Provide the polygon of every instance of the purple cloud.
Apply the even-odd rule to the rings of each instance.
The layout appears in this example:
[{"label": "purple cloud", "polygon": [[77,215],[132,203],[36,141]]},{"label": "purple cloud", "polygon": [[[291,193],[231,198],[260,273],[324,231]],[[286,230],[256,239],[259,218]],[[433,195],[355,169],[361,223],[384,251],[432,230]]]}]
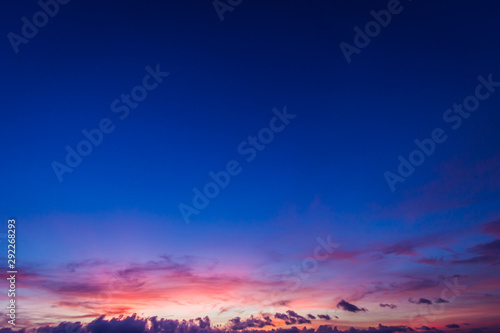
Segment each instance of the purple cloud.
[{"label": "purple cloud", "polygon": [[486,223],[482,226],[481,231],[484,233],[500,237],[500,219],[490,222]]},{"label": "purple cloud", "polygon": [[469,252],[478,256],[469,259],[453,261],[453,263],[458,264],[487,264],[496,265],[500,264],[500,238],[488,243],[481,243],[472,247],[466,250]]},{"label": "purple cloud", "polygon": [[262,328],[266,326],[274,326],[271,319],[270,318],[266,316],[261,319],[251,316],[251,317],[243,321],[242,321],[240,317],[236,317],[232,319],[229,320],[229,328],[232,330],[243,330],[249,328]]},{"label": "purple cloud", "polygon": [[364,308],[360,308],[355,305],[348,302],[344,300],[342,300],[337,304],[337,308],[344,309],[342,310],[355,313],[360,312],[365,312],[368,310]]},{"label": "purple cloud", "polygon": [[445,326],[448,328],[460,328],[460,326],[456,324],[450,324]]},{"label": "purple cloud", "polygon": [[409,300],[410,303],[419,304],[426,304],[431,305],[432,303],[433,302],[425,298],[420,298],[417,300],[413,300],[411,297]]},{"label": "purple cloud", "polygon": [[449,301],[442,298],[439,298],[434,301],[436,304],[446,303],[449,303]]}]

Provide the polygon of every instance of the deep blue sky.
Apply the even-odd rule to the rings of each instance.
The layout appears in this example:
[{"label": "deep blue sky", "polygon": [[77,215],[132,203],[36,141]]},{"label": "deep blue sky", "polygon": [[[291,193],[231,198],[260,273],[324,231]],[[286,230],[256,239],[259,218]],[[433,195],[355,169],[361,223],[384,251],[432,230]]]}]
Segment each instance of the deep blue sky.
[{"label": "deep blue sky", "polygon": [[[339,47],[340,42],[353,43],[355,25],[362,27],[371,20],[370,11],[385,9],[388,1],[244,1],[220,21],[210,1],[72,1],[65,5],[16,55],[6,36],[0,44],[2,112],[0,122],[2,192],[0,210],[3,220],[12,215],[25,223],[25,260],[39,263],[45,255],[61,262],[99,257],[125,261],[131,254],[125,245],[118,247],[119,239],[134,239],[135,225],[142,223],[148,231],[136,249],[146,249],[143,261],[165,253],[213,256],[229,266],[240,255],[256,253],[250,263],[268,262],[271,251],[287,256],[306,256],[317,235],[337,234],[337,241],[360,251],[369,243],[371,250],[414,236],[424,238],[430,233],[455,232],[450,243],[463,252],[480,241],[492,241],[479,233],[480,224],[499,219],[498,165],[500,134],[500,88],[456,131],[443,121],[443,112],[473,93],[480,75],[500,81],[499,2],[401,1],[404,8],[348,65]],[[208,172],[222,170],[229,159],[242,162],[243,171],[187,226],[177,207],[182,202],[191,204],[193,187],[201,188],[210,180]],[[407,156],[416,147],[412,140],[428,138],[435,127],[443,127],[450,138],[392,193],[382,175],[386,171],[396,172],[399,155]],[[102,118],[111,118],[116,129],[60,183],[51,166],[52,161],[64,162],[66,144],[74,147],[83,137],[81,130],[96,128]],[[249,164],[236,150],[240,142],[269,124],[273,108],[284,109],[298,116]],[[111,102],[143,81],[147,65],[171,73],[123,122],[110,109]],[[9,2],[0,15],[0,31],[20,33],[23,15],[30,19],[40,8],[35,1]],[[71,241],[60,241],[73,236],[73,228],[81,232],[83,244],[102,231],[103,248],[65,249]],[[162,248],[160,235],[171,234],[177,249]],[[470,235],[470,227],[477,232],[463,243],[459,235]],[[438,256],[433,248],[424,254]],[[263,246],[261,253],[251,246]],[[242,243],[249,248],[236,250]]]},{"label": "deep blue sky", "polygon": [[[267,123],[272,108],[287,105],[290,111],[300,115],[291,127],[277,138],[204,215],[208,218],[221,217],[233,218],[242,211],[257,218],[273,214],[273,207],[287,201],[308,202],[319,193],[328,204],[356,210],[359,201],[395,197],[386,191],[381,173],[393,165],[395,157],[411,148],[413,139],[424,136],[440,124],[444,110],[470,93],[475,86],[475,76],[496,72],[499,52],[495,19],[499,5],[486,2],[477,5],[434,3],[432,9],[421,3],[409,3],[360,55],[353,55],[353,63],[347,65],[338,46],[341,41],[352,42],[354,24],[360,26],[370,19],[369,10],[381,8],[386,3],[359,5],[293,2],[269,4],[243,3],[221,23],[209,2],[171,2],[142,4],[135,0],[105,6],[96,2],[70,2],[26,45],[21,45],[19,54],[14,54],[8,42],[2,44],[3,105],[2,134],[6,143],[4,154],[12,162],[4,166],[5,187],[11,192],[2,209],[21,213],[60,210],[95,211],[109,208],[137,207],[164,214],[176,214],[177,206],[171,203],[189,196],[190,187],[204,185],[208,171],[222,167],[226,160],[234,158],[237,144]],[[129,92],[144,76],[144,66],[158,64],[172,75],[140,105],[84,162],[62,185],[57,182],[49,163],[64,157],[64,146],[78,143],[81,129],[94,127],[102,117],[113,117],[108,104],[123,92]],[[467,146],[476,132],[493,135],[498,113],[483,111],[457,135],[433,156],[435,161],[460,152],[485,155],[484,150]],[[34,2],[10,7],[1,24],[5,31],[20,32],[21,18],[40,9]],[[419,169],[412,181],[416,184],[430,172],[432,162]],[[495,145],[497,136],[475,139],[478,147]],[[489,107],[494,110],[499,101],[489,100]],[[259,210],[252,209],[249,202],[259,206]]]}]

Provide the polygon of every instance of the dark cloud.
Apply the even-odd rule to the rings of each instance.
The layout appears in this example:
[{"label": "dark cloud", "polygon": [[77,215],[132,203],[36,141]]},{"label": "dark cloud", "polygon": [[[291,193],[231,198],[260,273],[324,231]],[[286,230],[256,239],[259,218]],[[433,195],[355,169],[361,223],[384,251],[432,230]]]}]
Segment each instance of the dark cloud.
[{"label": "dark cloud", "polygon": [[346,302],[348,301],[342,300],[337,304],[337,308],[343,309],[345,311],[357,313],[355,312],[363,312],[368,311],[364,308],[360,308],[353,304]]},{"label": "dark cloud", "polygon": [[411,332],[415,332],[411,327],[405,326],[385,326],[381,324],[379,324],[377,328],[373,327],[369,327],[368,329],[356,329],[351,327],[349,330],[345,331],[339,331],[337,332],[360,333],[394,333]]},{"label": "dark cloud", "polygon": [[205,316],[203,319],[199,317],[194,320],[198,321],[198,326],[203,329],[204,328],[209,328],[210,326],[210,320],[208,316]]},{"label": "dark cloud", "polygon": [[380,303],[379,306],[382,307],[387,307],[391,309],[393,309],[397,308],[397,306],[393,304],[384,304]]},{"label": "dark cloud", "polygon": [[103,316],[95,320],[87,325],[86,328],[89,332],[96,333],[106,333],[117,332],[130,333],[140,333],[144,332],[146,327],[147,321],[146,319],[139,319],[135,314],[122,320],[115,318],[109,320],[105,320]]},{"label": "dark cloud", "polygon": [[286,314],[276,313],[274,317],[278,319],[287,320],[289,320],[289,318]]},{"label": "dark cloud", "polygon": [[287,312],[290,317],[295,317],[297,318],[302,316],[299,315],[295,312],[291,310],[288,310]]},{"label": "dark cloud", "polygon": [[310,323],[312,322],[308,319],[302,316],[291,310],[288,310],[287,313],[290,319],[290,321],[293,321],[294,318],[297,324],[303,324]]},{"label": "dark cloud", "polygon": [[[75,323],[63,322],[56,325],[58,326],[53,327],[49,326],[39,327],[36,331],[36,333],[79,333],[84,331],[83,327],[80,322]],[[4,333],[3,330],[0,330],[1,333]]]},{"label": "dark cloud", "polygon": [[458,264],[487,264],[496,265],[500,264],[500,238],[488,243],[481,243],[470,248],[466,251],[477,256],[468,259],[462,260],[456,260],[451,263]]},{"label": "dark cloud", "polygon": [[313,315],[311,314],[306,315],[308,316],[308,318],[313,320],[317,318]]},{"label": "dark cloud", "polygon": [[[258,318],[253,316],[243,321],[239,316],[230,320],[227,326],[223,327],[211,327],[211,323],[208,317],[185,320],[158,319],[157,317],[145,318],[141,318],[136,315],[131,316],[107,319],[103,316],[96,319],[87,325],[83,325],[79,322],[73,323],[67,322],[63,322],[55,326],[43,326],[36,329],[36,333],[233,333],[237,331],[245,330],[249,333],[324,333],[397,333],[410,332],[445,333],[433,327],[431,328],[424,326],[414,329],[407,326],[385,326],[380,324],[376,327],[370,327],[366,329],[360,329],[352,328],[345,330],[339,330],[328,325],[321,325],[318,330],[308,329],[304,331],[300,330],[296,327],[286,328],[274,328],[272,330],[255,330],[255,329],[273,325],[270,317],[265,315]],[[0,333],[25,333],[25,329],[19,330],[14,330],[10,328],[2,328]],[[485,331],[475,328],[460,332],[464,333],[480,333]],[[457,324],[446,325],[446,327],[451,329],[460,328]],[[300,318],[301,316],[292,311],[294,318]]]},{"label": "dark cloud", "polygon": [[460,328],[460,326],[456,324],[450,324],[445,326],[448,328]]},{"label": "dark cloud", "polygon": [[442,298],[437,298],[439,299],[434,300],[434,303],[438,304],[443,303],[449,303],[449,301]]},{"label": "dark cloud", "polygon": [[327,314],[323,314],[325,315],[321,314],[318,314],[318,317],[321,319],[325,320],[329,320],[332,318]]},{"label": "dark cloud", "polygon": [[426,304],[431,305],[432,303],[433,302],[425,298],[420,298],[417,300],[415,300],[411,298],[409,300],[410,303],[419,304]]},{"label": "dark cloud", "polygon": [[262,319],[251,316],[251,317],[243,321],[242,321],[240,317],[236,317],[232,319],[229,320],[229,329],[234,330],[243,330],[249,328],[262,328],[266,326],[274,326],[270,317],[264,316]]}]

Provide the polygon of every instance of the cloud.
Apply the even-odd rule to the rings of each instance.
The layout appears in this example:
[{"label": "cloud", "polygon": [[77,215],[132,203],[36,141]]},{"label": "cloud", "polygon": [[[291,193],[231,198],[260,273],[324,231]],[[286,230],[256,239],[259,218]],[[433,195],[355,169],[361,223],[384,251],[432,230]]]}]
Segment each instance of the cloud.
[{"label": "cloud", "polygon": [[411,327],[405,326],[385,326],[381,324],[379,324],[377,328],[373,327],[369,327],[368,329],[360,329],[350,328],[349,330],[345,331],[340,331],[338,332],[359,333],[394,333],[411,332],[415,332]]},{"label": "cloud", "polygon": [[498,220],[493,221],[483,224],[480,230],[484,233],[500,237],[500,219]]},{"label": "cloud", "polygon": [[290,305],[291,301],[289,300],[281,300],[279,301],[278,301],[271,303],[271,306],[276,307],[280,306],[284,307],[288,307]]},{"label": "cloud", "polygon": [[482,255],[497,256],[497,258],[500,253],[500,239],[497,239],[493,241],[485,244],[482,243],[475,246],[469,249],[468,248],[468,252]]},{"label": "cloud", "polygon": [[139,333],[144,332],[146,327],[147,319],[139,319],[135,314],[122,320],[115,318],[108,320],[104,320],[104,315],[93,321],[86,326],[86,329],[90,332],[94,333],[103,332],[116,332]]},{"label": "cloud", "polygon": [[439,298],[435,300],[434,303],[438,304],[445,303],[449,303],[449,301],[442,298]]},{"label": "cloud", "polygon": [[342,300],[337,304],[337,308],[344,309],[342,310],[355,313],[358,312],[365,312],[368,311],[364,308],[360,308],[355,305],[351,304],[344,300]]},{"label": "cloud", "polygon": [[320,319],[327,320],[331,320],[331,317],[327,314],[323,314],[325,315],[321,314],[318,314],[318,316]]},{"label": "cloud", "polygon": [[229,329],[234,330],[243,330],[249,328],[262,328],[266,326],[274,326],[270,317],[265,316],[264,315],[262,319],[251,316],[247,319],[243,321],[242,321],[240,317],[236,317],[232,319],[229,320],[229,326],[228,324]]},{"label": "cloud", "polygon": [[453,263],[458,264],[487,264],[496,265],[500,264],[500,239],[497,239],[488,243],[481,243],[470,248],[466,250],[469,253],[475,254],[476,256],[472,258],[461,260],[453,261]]},{"label": "cloud", "polygon": [[434,248],[452,242],[452,239],[457,237],[453,235],[449,235],[441,233],[432,233],[423,235],[406,238],[392,244],[380,246],[380,250],[383,254],[387,255],[391,254],[398,255],[419,256],[418,249],[427,248]]},{"label": "cloud", "polygon": [[307,317],[313,320],[317,318],[313,315],[311,314],[306,315],[309,316]]},{"label": "cloud", "polygon": [[289,318],[286,314],[276,313],[274,317],[278,319],[287,320],[289,320]]},{"label": "cloud", "polygon": [[[271,319],[267,316],[262,316],[262,318],[251,317],[245,320],[238,317],[231,319],[226,327],[211,327],[210,321],[209,317],[186,320],[177,320],[154,317],[146,318],[141,318],[134,314],[132,316],[107,319],[103,315],[84,326],[79,322],[74,323],[68,322],[62,322],[55,326],[44,326],[40,327],[35,331],[38,333],[230,333],[247,329],[250,332],[257,332],[252,328],[262,328],[266,326],[272,326]],[[326,325],[320,327],[321,332],[356,333],[391,333],[414,332],[416,331],[408,326],[387,326],[380,324],[376,327],[370,327],[366,329],[358,329],[351,327],[350,329],[342,330]],[[267,333],[301,333],[297,327],[287,328],[278,328],[270,330],[261,330],[258,332]],[[417,330],[432,333],[442,333],[444,332],[433,327],[423,326]],[[2,328],[0,333],[24,333],[26,330],[19,330],[15,331],[10,328]],[[483,331],[476,329],[471,329],[462,332],[465,333],[477,333]],[[459,328],[460,326],[456,324],[445,325],[448,328]]]},{"label": "cloud", "polygon": [[386,208],[382,209],[386,216],[398,218],[404,218],[409,221],[414,221],[418,218],[432,214],[470,205],[483,199],[485,193],[492,195],[498,194],[500,187],[500,153],[490,159],[475,161],[471,163],[465,158],[461,159],[457,158],[439,164],[438,168],[438,174],[433,181],[405,192],[406,199],[394,208]]},{"label": "cloud", "polygon": [[411,297],[409,300],[410,303],[419,304],[426,304],[431,305],[432,303],[433,302],[428,299],[424,298],[420,298],[417,300],[413,300]]},{"label": "cloud", "polygon": [[[222,314],[236,305],[245,306],[243,298],[238,296],[249,290],[258,290],[270,291],[282,285],[281,281],[270,279],[255,279],[238,276],[231,271],[219,273],[208,270],[206,266],[211,265],[212,261],[208,259],[195,259],[188,257],[181,257],[175,261],[168,256],[162,256],[161,258],[144,262],[130,263],[111,263],[103,261],[79,261],[51,266],[44,264],[33,266],[24,266],[23,275],[23,289],[29,293],[40,292],[46,295],[44,301],[48,310],[40,314],[41,322],[49,323],[53,321],[52,312],[55,307],[59,313],[90,314],[94,319],[101,314],[111,316],[120,314],[147,313],[147,304],[142,300],[147,299],[151,302],[177,304],[181,310],[189,311],[192,305],[216,301],[220,303],[216,308]],[[257,295],[262,301],[267,300],[268,293],[262,292]],[[306,323],[309,319],[295,318],[295,322]],[[36,300],[28,300],[31,306],[36,305]],[[60,319],[73,320],[68,314]],[[27,320],[34,323],[34,317]]]},{"label": "cloud", "polygon": [[87,259],[82,261],[69,263],[64,267],[67,269],[71,272],[75,272],[80,269],[83,268],[93,267],[107,264],[107,262],[102,260],[91,259]]},{"label": "cloud", "polygon": [[363,291],[361,291],[349,297],[353,300],[359,300],[363,298],[368,295],[382,292],[385,294],[391,293],[394,294],[402,293],[406,294],[410,292],[424,290],[438,286],[442,282],[438,280],[424,279],[416,279],[411,277],[405,276],[405,278],[411,278],[414,280],[403,282],[381,283],[377,283]]},{"label": "cloud", "polygon": [[387,307],[391,309],[393,309],[397,308],[397,306],[393,304],[384,304],[380,303],[379,306],[382,307]]},{"label": "cloud", "polygon": [[302,324],[311,323],[311,321],[302,316],[299,315],[295,312],[291,310],[288,310],[287,313],[291,321],[294,319],[295,319],[297,324]]},{"label": "cloud", "polygon": [[422,258],[416,261],[417,263],[421,263],[435,266],[442,265],[446,264],[442,256],[441,258]]},{"label": "cloud", "polygon": [[230,307],[220,307],[220,310],[219,315],[228,311],[232,308]]},{"label": "cloud", "polygon": [[199,317],[195,319],[198,323],[199,327],[203,329],[203,328],[207,328],[210,327],[210,320],[208,316],[205,316],[203,319]]}]

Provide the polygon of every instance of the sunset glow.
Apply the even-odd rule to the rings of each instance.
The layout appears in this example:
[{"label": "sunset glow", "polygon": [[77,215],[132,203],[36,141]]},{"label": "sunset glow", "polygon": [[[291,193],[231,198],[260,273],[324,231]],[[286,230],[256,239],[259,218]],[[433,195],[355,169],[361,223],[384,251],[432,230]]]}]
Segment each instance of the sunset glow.
[{"label": "sunset glow", "polygon": [[454,333],[500,333],[500,46],[500,3],[493,1],[462,2],[394,0],[372,1],[253,1],[247,0],[183,1],[110,1],[42,0],[9,2],[2,11],[2,118],[0,122],[2,183],[0,238],[3,282],[0,333],[253,333],[399,333],[403,332]]}]

